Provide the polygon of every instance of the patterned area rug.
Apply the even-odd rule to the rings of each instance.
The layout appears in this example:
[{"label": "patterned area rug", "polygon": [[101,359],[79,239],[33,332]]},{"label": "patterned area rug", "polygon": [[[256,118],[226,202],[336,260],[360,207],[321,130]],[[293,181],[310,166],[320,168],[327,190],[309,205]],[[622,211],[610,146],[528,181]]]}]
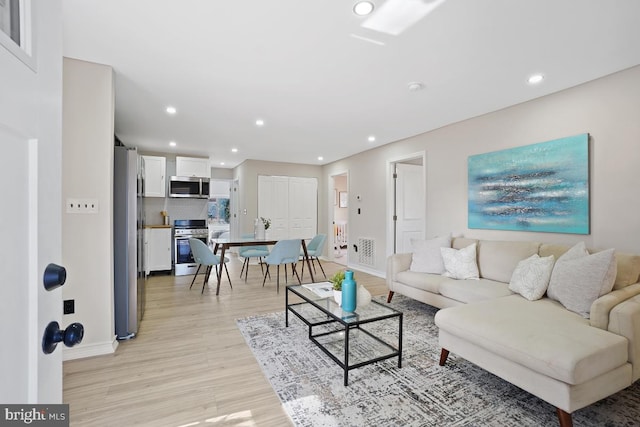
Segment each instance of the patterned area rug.
[{"label": "patterned area rug", "polygon": [[[246,318],[237,321],[239,328],[294,424],[300,426],[557,426],[555,407],[458,357],[452,352],[445,367],[438,366],[440,350],[437,339],[437,328],[432,320],[437,309],[405,297],[396,295],[391,305],[404,313],[402,369],[397,367],[397,357],[349,371],[349,387],[343,387],[343,371],[308,339],[306,326],[294,316],[290,316],[290,328],[285,328],[284,312]],[[636,426],[640,417],[640,382],[636,382],[632,387],[576,412],[573,415],[574,426]],[[390,338],[397,337],[397,322],[378,323],[376,332]]]}]

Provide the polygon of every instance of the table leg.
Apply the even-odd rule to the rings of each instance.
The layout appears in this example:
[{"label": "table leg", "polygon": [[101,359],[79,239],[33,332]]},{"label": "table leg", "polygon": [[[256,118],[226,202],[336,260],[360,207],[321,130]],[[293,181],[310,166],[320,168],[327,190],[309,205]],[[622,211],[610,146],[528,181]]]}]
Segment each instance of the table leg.
[{"label": "table leg", "polygon": [[224,265],[224,260],[226,248],[226,245],[220,245],[222,246],[221,250],[220,261],[220,267],[217,272],[217,284],[216,295],[220,294],[219,293],[220,286],[221,282],[222,272]]},{"label": "table leg", "polygon": [[306,262],[307,266],[311,279],[311,283],[314,283],[315,281],[311,267],[311,266],[305,240],[301,238],[301,243],[304,255],[304,258],[303,262]]},{"label": "table leg", "polygon": [[399,320],[399,334],[398,353],[399,351],[398,360],[398,368],[402,368],[402,343],[403,335],[402,337],[403,323],[403,313],[400,313]]},{"label": "table leg", "polygon": [[289,289],[287,288],[285,292],[285,326],[288,327],[289,325],[288,318],[289,320],[289,314],[288,316],[289,308],[288,298],[289,296]]},{"label": "table leg", "polygon": [[345,345],[344,366],[344,387],[348,386],[348,378],[349,356],[349,329],[350,329],[347,325],[345,328]]}]

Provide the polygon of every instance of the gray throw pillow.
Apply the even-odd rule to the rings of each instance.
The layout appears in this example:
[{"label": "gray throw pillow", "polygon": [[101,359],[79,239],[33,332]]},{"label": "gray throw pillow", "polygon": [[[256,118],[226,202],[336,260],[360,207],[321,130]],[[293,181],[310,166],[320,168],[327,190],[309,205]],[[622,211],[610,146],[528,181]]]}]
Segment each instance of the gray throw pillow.
[{"label": "gray throw pillow", "polygon": [[437,237],[429,240],[411,239],[412,251],[412,261],[410,267],[410,271],[427,273],[440,274],[445,272],[442,255],[441,254],[440,247],[451,248],[451,235],[442,237]]},{"label": "gray throw pillow", "polygon": [[510,290],[519,294],[531,301],[537,300],[543,297],[547,289],[554,264],[554,256],[542,257],[535,253],[534,255],[519,262],[513,273],[509,286]]},{"label": "gray throw pillow", "polygon": [[611,291],[615,280],[617,269],[614,249],[609,249],[590,255],[582,242],[573,247],[557,260],[552,272],[547,293],[548,297],[558,301],[567,309],[577,313],[585,318],[589,318],[591,305],[599,297]]}]

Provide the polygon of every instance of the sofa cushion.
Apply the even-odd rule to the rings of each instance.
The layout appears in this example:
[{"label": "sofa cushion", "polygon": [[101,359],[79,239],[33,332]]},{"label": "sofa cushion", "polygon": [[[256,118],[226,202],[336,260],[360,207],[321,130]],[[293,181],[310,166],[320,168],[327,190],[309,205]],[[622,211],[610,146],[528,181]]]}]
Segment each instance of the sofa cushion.
[{"label": "sofa cushion", "polygon": [[409,271],[398,272],[396,276],[396,281],[411,287],[438,294],[439,292],[440,285],[443,281],[452,280],[444,276],[425,273],[421,273]]},{"label": "sofa cushion", "polygon": [[615,256],[617,264],[617,274],[613,289],[621,289],[625,287],[638,282],[640,277],[640,255],[615,252]]},{"label": "sofa cushion", "polygon": [[480,240],[476,239],[461,237],[454,237],[456,238],[452,238],[452,242],[451,247],[455,249],[461,249],[469,246],[475,243],[477,244]]},{"label": "sofa cushion", "polygon": [[[621,289],[632,284],[637,283],[640,279],[640,255],[616,252],[615,256],[617,264],[617,273],[613,288],[614,289]],[[553,254],[557,259],[571,248],[571,246],[555,244],[541,244],[539,251],[539,255],[542,257],[548,256]],[[590,250],[589,253],[595,253],[598,251]]]},{"label": "sofa cushion", "polygon": [[540,257],[537,253],[530,257],[519,262],[512,276],[509,286],[510,290],[521,295],[531,301],[542,298],[546,292],[555,260],[553,255],[546,257]]},{"label": "sofa cushion", "polygon": [[540,245],[538,242],[518,241],[498,241],[480,240],[478,244],[478,266],[480,277],[493,280],[509,283],[513,273],[518,263],[534,254],[537,254]]},{"label": "sofa cushion", "polygon": [[451,235],[426,240],[420,239],[411,239],[412,253],[412,260],[410,268],[411,271],[418,272],[438,274],[443,274],[445,270],[440,249],[442,247],[451,248]]},{"label": "sofa cushion", "polygon": [[580,384],[625,364],[628,358],[627,341],[624,337],[590,326],[588,321],[580,316],[563,308],[558,302],[545,298],[535,301],[528,301],[517,294],[508,297],[443,309],[436,314],[435,321],[438,327],[471,343],[538,372],[569,384]]},{"label": "sofa cushion", "polygon": [[441,295],[454,300],[464,303],[470,303],[503,297],[512,294],[506,283],[499,282],[486,279],[472,280],[460,280],[448,279],[439,283],[439,290]]},{"label": "sofa cushion", "polygon": [[440,248],[443,259],[445,270],[444,275],[454,279],[478,279],[479,275],[476,258],[476,243],[462,249],[444,248]]},{"label": "sofa cushion", "polygon": [[583,242],[580,242],[573,247],[559,258],[554,266],[547,293],[550,298],[558,301],[569,310],[573,311],[588,319],[592,303],[599,297],[611,291],[616,277],[616,264],[613,249],[608,250],[589,255]]}]

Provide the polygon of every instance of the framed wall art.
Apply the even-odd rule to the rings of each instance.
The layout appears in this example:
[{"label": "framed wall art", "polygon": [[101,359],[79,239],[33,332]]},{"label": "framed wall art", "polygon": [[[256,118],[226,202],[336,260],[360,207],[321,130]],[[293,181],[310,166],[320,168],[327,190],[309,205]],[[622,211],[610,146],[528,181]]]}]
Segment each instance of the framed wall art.
[{"label": "framed wall art", "polygon": [[589,134],[578,135],[520,147],[468,157],[468,227],[474,229],[486,229],[580,234],[589,234],[589,151],[588,146]]}]

